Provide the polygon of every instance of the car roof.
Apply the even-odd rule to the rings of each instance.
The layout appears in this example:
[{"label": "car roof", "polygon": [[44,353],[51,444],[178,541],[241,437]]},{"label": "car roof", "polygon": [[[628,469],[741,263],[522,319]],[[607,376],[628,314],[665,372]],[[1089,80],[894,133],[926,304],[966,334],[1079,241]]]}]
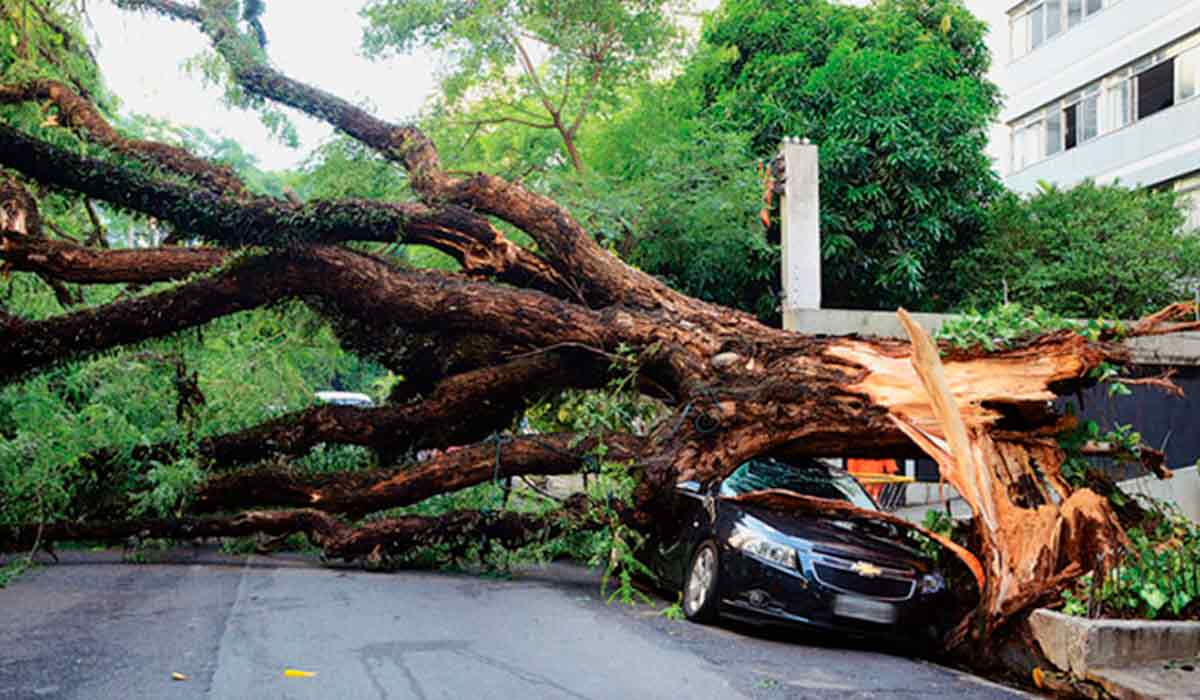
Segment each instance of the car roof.
[{"label": "car roof", "polygon": [[315,393],[316,398],[324,403],[339,404],[357,404],[374,405],[373,400],[366,394],[354,392],[334,391],[320,391]]}]

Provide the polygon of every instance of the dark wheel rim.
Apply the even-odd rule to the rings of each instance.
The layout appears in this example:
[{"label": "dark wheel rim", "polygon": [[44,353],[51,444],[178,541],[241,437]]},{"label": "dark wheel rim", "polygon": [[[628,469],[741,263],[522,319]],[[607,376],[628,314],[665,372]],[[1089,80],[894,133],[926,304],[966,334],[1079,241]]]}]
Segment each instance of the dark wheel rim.
[{"label": "dark wheel rim", "polygon": [[710,597],[712,585],[715,574],[715,557],[711,547],[704,547],[697,554],[693,562],[687,585],[685,600],[689,612],[693,614],[702,609]]}]

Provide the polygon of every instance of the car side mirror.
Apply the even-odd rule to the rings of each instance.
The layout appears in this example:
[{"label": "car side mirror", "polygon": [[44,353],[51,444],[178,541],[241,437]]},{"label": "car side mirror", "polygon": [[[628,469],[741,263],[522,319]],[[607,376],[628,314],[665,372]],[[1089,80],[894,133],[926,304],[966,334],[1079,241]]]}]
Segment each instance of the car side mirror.
[{"label": "car side mirror", "polygon": [[700,482],[692,480],[678,482],[676,485],[677,489],[690,493],[699,494],[702,492],[702,486]]}]

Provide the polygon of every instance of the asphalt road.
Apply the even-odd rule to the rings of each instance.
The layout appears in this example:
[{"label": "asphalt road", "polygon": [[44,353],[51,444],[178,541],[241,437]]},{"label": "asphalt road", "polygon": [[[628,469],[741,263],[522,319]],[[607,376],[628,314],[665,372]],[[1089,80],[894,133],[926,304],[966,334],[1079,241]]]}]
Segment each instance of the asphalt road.
[{"label": "asphalt road", "polygon": [[[228,559],[208,550],[181,550],[160,563],[125,564],[112,552],[65,552],[62,564],[43,566],[0,592],[0,699],[17,700],[40,698],[231,698],[414,699],[455,698],[826,698],[893,697],[1013,698],[1023,694],[930,663],[817,637],[732,627],[707,627],[666,619],[649,606],[606,605],[599,595],[597,575],[577,567],[557,564],[506,580],[421,572],[382,574],[324,568],[297,557]],[[309,677],[286,677],[288,668],[317,674]],[[186,674],[188,680],[172,681],[172,672]]]}]

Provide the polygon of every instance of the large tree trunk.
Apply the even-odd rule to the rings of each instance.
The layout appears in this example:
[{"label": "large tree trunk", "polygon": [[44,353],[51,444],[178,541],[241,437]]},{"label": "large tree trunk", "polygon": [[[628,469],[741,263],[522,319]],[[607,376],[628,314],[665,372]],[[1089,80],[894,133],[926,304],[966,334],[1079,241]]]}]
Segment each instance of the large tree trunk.
[{"label": "large tree trunk", "polygon": [[[229,171],[174,148],[123,138],[81,97],[56,82],[0,86],[0,103],[47,99],[78,134],[110,152],[111,159],[85,157],[0,124],[0,163],[28,179],[141,212],[209,242],[207,247],[109,250],[45,236],[35,202],[17,182],[0,187],[0,255],[7,269],[74,284],[182,281],[168,289],[35,321],[0,312],[0,382],[12,382],[66,361],[194,328],[231,314],[297,298],[330,319],[347,349],[379,359],[415,387],[380,409],[321,406],[232,433],[202,437],[197,452],[213,475],[197,494],[194,513],[242,513],[152,521],[27,523],[0,529],[0,550],[14,551],[60,540],[306,533],[331,557],[354,559],[481,535],[513,545],[566,526],[599,527],[594,511],[574,499],[550,516],[473,513],[355,523],[346,520],[420,502],[431,496],[513,476],[589,470],[602,443],[609,459],[638,464],[640,481],[631,502],[618,505],[625,523],[647,529],[670,514],[669,499],[678,480],[713,482],[756,455],[883,456],[930,455],[972,508],[979,547],[972,552],[945,541],[977,579],[982,593],[977,615],[960,626],[951,644],[980,639],[1058,591],[1125,536],[1106,500],[1087,490],[1073,491],[1058,473],[1063,457],[1053,438],[1065,425],[1050,400],[1086,384],[1099,365],[1128,359],[1120,347],[1060,332],[996,353],[940,349],[902,312],[912,342],[803,336],[762,325],[751,316],[684,296],[606,252],[561,206],[518,185],[482,173],[461,179],[443,171],[432,143],[415,127],[391,125],[342,100],[292,80],[269,66],[230,19],[207,2],[195,7],[166,0],[121,0],[118,4],[194,23],[209,35],[245,91],[321,118],[408,170],[417,202],[385,203],[355,200],[301,203],[254,195]],[[667,403],[672,413],[647,435],[564,435],[488,439],[514,422],[531,394],[604,385],[616,365],[633,363],[638,389]],[[467,448],[409,468],[313,477],[290,470],[285,461],[324,443],[363,445],[387,454],[467,444]],[[355,241],[420,243],[444,250],[461,263],[458,274],[407,269],[339,244]],[[892,521],[888,516],[785,493],[758,494],[762,506]],[[1181,305],[1133,329],[1145,335],[1191,328]],[[177,454],[177,444],[135,448],[132,459],[144,465]],[[102,450],[84,459],[101,484],[117,453]],[[495,221],[521,229],[536,242],[536,252],[505,239]]]}]

